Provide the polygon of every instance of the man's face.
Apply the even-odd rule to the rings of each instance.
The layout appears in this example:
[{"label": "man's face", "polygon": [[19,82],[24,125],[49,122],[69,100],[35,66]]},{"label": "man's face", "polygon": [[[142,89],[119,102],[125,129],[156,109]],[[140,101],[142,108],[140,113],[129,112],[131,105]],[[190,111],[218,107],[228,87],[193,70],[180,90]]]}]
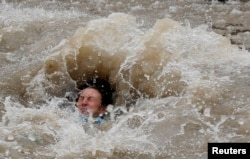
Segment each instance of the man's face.
[{"label": "man's face", "polygon": [[77,102],[77,106],[79,110],[80,110],[82,114],[87,115],[92,114],[93,116],[97,116],[101,113],[103,113],[103,106],[101,104],[101,100],[102,96],[101,95],[96,89],[92,88],[85,88],[80,92],[79,97]]}]

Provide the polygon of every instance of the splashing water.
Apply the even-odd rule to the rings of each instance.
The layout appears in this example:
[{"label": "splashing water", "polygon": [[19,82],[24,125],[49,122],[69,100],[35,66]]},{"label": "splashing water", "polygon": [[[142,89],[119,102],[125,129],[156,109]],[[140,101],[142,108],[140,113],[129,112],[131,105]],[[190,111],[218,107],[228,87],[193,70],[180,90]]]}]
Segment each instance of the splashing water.
[{"label": "splashing water", "polygon": [[[66,10],[47,11],[42,8],[20,8],[24,6],[34,5],[26,2],[20,4],[19,8],[6,2],[2,2],[1,13],[0,47],[1,73],[0,86],[1,90],[0,107],[1,112],[0,143],[0,157],[5,158],[149,158],[207,158],[207,142],[240,142],[249,141],[249,106],[250,85],[248,78],[250,74],[250,55],[248,51],[231,44],[230,39],[211,31],[208,25],[199,25],[192,28],[189,23],[184,25],[170,18],[159,18],[151,27],[138,21],[138,17],[123,13],[115,13],[103,16],[100,8],[99,13],[100,17],[73,10],[75,6],[81,7],[81,2],[61,3],[71,5],[72,9]],[[115,98],[114,109],[120,109],[123,114],[101,125],[90,125],[77,122],[79,113],[75,111],[74,103],[66,100],[65,95],[76,91],[77,86],[94,77],[108,80],[115,91]],[[148,4],[143,4],[132,8],[132,12],[139,12]],[[97,1],[96,5],[101,7],[104,3],[108,9],[113,7],[104,1]],[[160,8],[161,1],[153,3],[151,7]],[[177,12],[179,7],[172,5],[170,12]],[[40,3],[53,6],[57,2]],[[115,6],[127,4],[122,1]],[[89,11],[94,4],[89,3]]]}]

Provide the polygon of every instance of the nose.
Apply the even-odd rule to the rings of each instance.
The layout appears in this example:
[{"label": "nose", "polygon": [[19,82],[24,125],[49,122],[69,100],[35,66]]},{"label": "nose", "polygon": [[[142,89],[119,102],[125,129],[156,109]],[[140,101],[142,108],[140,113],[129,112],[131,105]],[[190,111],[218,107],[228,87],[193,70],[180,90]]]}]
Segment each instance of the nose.
[{"label": "nose", "polygon": [[79,101],[80,105],[84,107],[87,106],[87,100],[85,99],[83,99]]}]

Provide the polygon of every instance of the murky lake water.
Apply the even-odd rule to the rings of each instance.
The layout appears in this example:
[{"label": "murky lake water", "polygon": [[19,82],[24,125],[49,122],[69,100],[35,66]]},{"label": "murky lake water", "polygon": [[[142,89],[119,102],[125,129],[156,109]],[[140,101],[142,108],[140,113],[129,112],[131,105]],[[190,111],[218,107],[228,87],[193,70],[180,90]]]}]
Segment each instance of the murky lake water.
[{"label": "murky lake water", "polygon": [[[0,6],[0,94],[1,125],[0,129],[0,158],[73,158],[145,159],[149,158],[188,158],[193,159],[207,158],[207,142],[245,142],[250,141],[250,106],[250,55],[249,51],[250,47],[250,1],[230,1],[225,3],[197,0],[193,1],[183,0],[171,1],[119,0],[52,1],[26,0],[21,2],[14,0],[2,0]],[[78,85],[92,77],[107,79],[116,90],[115,97],[115,109],[120,109],[123,113],[114,120],[98,126],[77,123],[78,111],[73,112],[75,103],[66,101],[65,95],[75,92]]]}]

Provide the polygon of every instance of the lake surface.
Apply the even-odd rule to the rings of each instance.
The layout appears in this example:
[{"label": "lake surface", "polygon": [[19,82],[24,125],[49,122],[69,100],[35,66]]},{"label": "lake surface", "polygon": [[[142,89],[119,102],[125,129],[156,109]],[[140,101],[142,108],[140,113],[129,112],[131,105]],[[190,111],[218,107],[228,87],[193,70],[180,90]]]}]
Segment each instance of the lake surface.
[{"label": "lake surface", "polygon": [[[79,158],[118,159],[147,159],[151,158],[162,159],[171,158],[178,159],[182,158],[195,159],[207,158],[207,142],[245,142],[250,141],[250,79],[250,29],[250,1],[230,1],[223,3],[215,1],[189,0],[166,1],[140,0],[87,0],[83,1],[67,0],[62,1],[52,0],[41,1],[37,0],[25,0],[21,2],[14,0],[1,0],[0,5],[0,116],[0,158],[41,158],[74,159]],[[77,87],[92,77],[107,79],[115,90],[115,97],[114,109],[109,113],[117,117],[99,126],[77,122],[79,113],[75,108],[75,103],[65,99],[76,94]]]}]

